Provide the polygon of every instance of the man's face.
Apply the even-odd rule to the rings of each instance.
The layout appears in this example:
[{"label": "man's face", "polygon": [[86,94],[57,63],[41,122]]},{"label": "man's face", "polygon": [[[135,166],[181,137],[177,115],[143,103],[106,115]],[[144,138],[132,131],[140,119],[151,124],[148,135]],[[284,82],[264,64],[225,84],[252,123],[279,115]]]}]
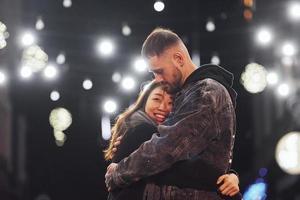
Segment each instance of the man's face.
[{"label": "man's face", "polygon": [[154,75],[156,81],[162,82],[166,83],[166,90],[170,93],[175,93],[179,91],[181,86],[182,74],[180,70],[178,68],[176,61],[173,60],[171,55],[169,54],[163,54],[159,56],[154,56],[149,58],[149,66],[150,70]]}]

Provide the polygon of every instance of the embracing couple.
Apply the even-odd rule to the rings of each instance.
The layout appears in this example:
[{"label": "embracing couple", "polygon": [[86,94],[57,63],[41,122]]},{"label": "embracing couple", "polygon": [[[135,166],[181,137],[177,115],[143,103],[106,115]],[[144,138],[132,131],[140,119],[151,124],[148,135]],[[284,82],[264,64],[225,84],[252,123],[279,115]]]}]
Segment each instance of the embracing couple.
[{"label": "embracing couple", "polygon": [[148,36],[143,45],[142,54],[148,61],[150,70],[155,75],[155,80],[145,86],[140,93],[137,101],[118,117],[112,129],[112,136],[109,147],[105,150],[105,158],[112,161],[107,170],[105,180],[109,193],[108,199],[113,200],[119,199],[128,200],[140,199],[155,200],[175,200],[179,199],[204,200],[241,199],[239,190],[237,173],[230,169],[231,165],[236,123],[235,112],[236,94],[232,87],[233,75],[221,67],[214,65],[203,65],[198,68],[192,61],[188,51],[181,39],[173,32],[167,29],[157,28]]}]

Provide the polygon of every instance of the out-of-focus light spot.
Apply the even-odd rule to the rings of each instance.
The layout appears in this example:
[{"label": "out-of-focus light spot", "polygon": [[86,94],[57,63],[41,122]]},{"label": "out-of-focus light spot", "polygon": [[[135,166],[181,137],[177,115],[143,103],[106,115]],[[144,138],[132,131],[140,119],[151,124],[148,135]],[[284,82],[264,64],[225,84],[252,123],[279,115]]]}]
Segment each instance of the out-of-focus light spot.
[{"label": "out-of-focus light spot", "polygon": [[207,21],[206,26],[206,30],[209,32],[213,32],[215,29],[216,28],[215,25],[214,21],[210,19],[210,20]]},{"label": "out-of-focus light spot", "polygon": [[133,90],[134,89],[136,84],[134,79],[132,77],[126,76],[128,77],[124,77],[121,83],[122,88],[129,91],[129,90]]},{"label": "out-of-focus light spot", "polygon": [[83,88],[86,90],[90,90],[93,86],[93,82],[89,79],[85,79],[83,82]]},{"label": "out-of-focus light spot", "polygon": [[103,116],[101,120],[102,136],[103,139],[105,140],[109,140],[111,136],[111,127],[110,120],[109,116]]},{"label": "out-of-focus light spot", "polygon": [[268,171],[267,168],[261,168],[259,171],[260,178],[261,177],[265,177],[266,176]]},{"label": "out-of-focus light spot", "polygon": [[66,8],[68,8],[72,6],[72,0],[63,0],[63,6]]},{"label": "out-of-focus light spot", "polygon": [[56,140],[65,142],[66,138],[66,136],[63,132],[58,130],[54,130],[54,135]]},{"label": "out-of-focus light spot", "polygon": [[113,82],[117,83],[121,81],[122,77],[120,73],[116,72],[114,74],[113,72],[112,78]]},{"label": "out-of-focus light spot", "polygon": [[287,42],[283,44],[282,48],[282,52],[284,56],[294,56],[296,54],[297,50],[294,44],[290,42]]},{"label": "out-of-focus light spot", "polygon": [[278,74],[275,72],[269,72],[267,75],[267,81],[269,85],[274,85],[278,83],[279,77],[278,79]]},{"label": "out-of-focus light spot", "polygon": [[5,73],[2,71],[0,71],[0,86],[5,84],[7,78]]},{"label": "out-of-focus light spot", "polygon": [[56,101],[60,99],[60,93],[57,91],[52,91],[50,94],[50,98],[52,101]]},{"label": "out-of-focus light spot", "polygon": [[7,43],[5,39],[3,34],[1,32],[0,35],[0,49],[2,49],[6,47],[7,45]]},{"label": "out-of-focus light spot", "polygon": [[140,58],[137,58],[134,62],[134,69],[138,72],[146,72],[147,70],[147,63],[144,59]]},{"label": "out-of-focus light spot", "polygon": [[266,28],[262,28],[258,30],[256,35],[256,39],[258,43],[262,45],[267,45],[271,43],[269,42],[271,42],[273,38],[272,34],[270,30]]},{"label": "out-of-focus light spot", "polygon": [[131,33],[132,32],[130,26],[126,24],[125,23],[122,27],[122,34],[125,36],[129,36]]},{"label": "out-of-focus light spot", "polygon": [[57,64],[61,64],[60,65],[65,63],[66,58],[65,57],[64,53],[60,53],[56,58],[56,60]]},{"label": "out-of-focus light spot", "polygon": [[252,6],[254,5],[253,0],[243,0],[244,6],[250,7],[254,7]]},{"label": "out-of-focus light spot", "polygon": [[245,9],[243,13],[244,19],[247,21],[251,21],[253,18],[253,12],[249,9]]},{"label": "out-of-focus light spot", "polygon": [[289,17],[293,20],[297,20],[296,21],[300,20],[300,3],[298,2],[292,2],[294,3],[290,3],[288,6],[288,13]]},{"label": "out-of-focus light spot", "polygon": [[193,52],[192,55],[192,60],[195,65],[199,67],[201,63],[200,56],[200,54],[197,50]]},{"label": "out-of-focus light spot", "polygon": [[53,128],[54,130],[63,131],[67,129],[72,123],[72,116],[70,112],[67,109],[60,107],[59,108],[53,109],[50,114],[49,119],[50,124]]},{"label": "out-of-focus light spot", "polygon": [[262,182],[257,182],[259,183],[252,184],[246,191],[243,196],[243,199],[246,200],[265,200],[267,196],[266,194],[266,190],[267,186],[266,183]]},{"label": "out-of-focus light spot", "polygon": [[105,102],[103,106],[103,108],[105,112],[110,114],[116,112],[117,108],[117,105],[115,101],[113,100],[109,100],[105,101]]},{"label": "out-of-focus light spot", "polygon": [[23,66],[22,68],[21,66],[20,72],[20,76],[25,79],[29,79],[32,75],[33,71],[32,73],[31,67],[30,69],[28,66]]},{"label": "out-of-focus light spot", "polygon": [[288,96],[290,92],[290,88],[288,84],[287,83],[283,83],[279,85],[277,89],[278,94],[282,97],[286,97]]},{"label": "out-of-focus light spot", "polygon": [[4,33],[7,29],[6,25],[2,22],[0,20],[0,33]]},{"label": "out-of-focus light spot", "polygon": [[105,39],[101,40],[98,44],[97,49],[98,47],[98,51],[102,56],[107,57],[111,56],[114,52],[115,47],[114,46],[113,42],[109,39]]},{"label": "out-of-focus light spot", "polygon": [[0,21],[0,49],[2,49],[6,47],[7,45],[6,39],[8,38],[9,34],[10,33],[6,32],[7,28],[5,24]]},{"label": "out-of-focus light spot", "polygon": [[286,56],[282,58],[281,61],[283,65],[289,67],[293,65],[293,61],[294,62],[292,57],[291,57]]},{"label": "out-of-focus light spot", "polygon": [[211,63],[216,65],[220,65],[220,60],[219,56],[215,55],[213,55],[211,59]]},{"label": "out-of-focus light spot", "polygon": [[48,60],[48,56],[39,46],[35,45],[27,48],[23,51],[22,58],[22,65],[25,66],[29,67],[32,72],[37,72],[43,69],[47,64]]},{"label": "out-of-focus light spot", "polygon": [[57,75],[57,69],[56,67],[52,65],[48,65],[44,70],[44,74],[45,78],[50,79],[54,79]]},{"label": "out-of-focus light spot", "polygon": [[253,93],[257,93],[262,92],[265,88],[267,84],[267,73],[264,67],[263,66],[256,63],[251,63],[247,65],[244,72],[242,73],[241,77],[241,81],[244,87],[248,92]]},{"label": "out-of-focus light spot", "polygon": [[21,42],[23,46],[29,46],[34,44],[36,39],[35,40],[35,36],[30,32],[26,32],[22,35],[21,40]]},{"label": "out-of-focus light spot", "polygon": [[37,30],[41,30],[44,29],[45,25],[41,17],[38,17],[37,21],[36,22],[35,26]]},{"label": "out-of-focus light spot", "polygon": [[155,11],[160,12],[164,10],[165,6],[164,2],[163,2],[159,0],[154,3],[154,7]]},{"label": "out-of-focus light spot", "polygon": [[276,159],[276,160],[278,164],[282,170],[289,174],[295,175],[299,175],[300,173],[300,132],[290,132],[283,136],[279,141],[276,147],[276,153],[275,151]]}]

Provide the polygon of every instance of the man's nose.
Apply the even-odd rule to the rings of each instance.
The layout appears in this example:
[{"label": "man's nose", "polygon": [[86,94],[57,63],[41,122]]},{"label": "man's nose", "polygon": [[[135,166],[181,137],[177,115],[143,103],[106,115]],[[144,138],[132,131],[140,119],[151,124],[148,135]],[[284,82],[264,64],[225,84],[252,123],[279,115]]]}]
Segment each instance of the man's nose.
[{"label": "man's nose", "polygon": [[158,83],[159,82],[163,81],[163,79],[161,75],[155,75],[155,79]]}]

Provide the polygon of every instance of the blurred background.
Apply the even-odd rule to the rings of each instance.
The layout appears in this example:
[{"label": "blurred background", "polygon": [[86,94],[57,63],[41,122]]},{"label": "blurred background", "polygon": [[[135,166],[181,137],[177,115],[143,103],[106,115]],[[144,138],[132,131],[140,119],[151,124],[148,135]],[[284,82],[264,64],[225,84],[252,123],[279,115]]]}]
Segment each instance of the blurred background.
[{"label": "blurred background", "polygon": [[184,41],[197,65],[212,63],[217,64],[232,72],[235,76],[234,87],[238,93],[237,116],[237,132],[234,152],[233,167],[240,175],[240,188],[245,200],[269,199],[274,200],[300,200],[300,132],[300,95],[300,65],[299,61],[300,9],[300,1],[278,0],[212,0],[208,1],[192,0],[181,1],[167,0],[124,0],[0,0],[0,200],[57,200],[68,199],[79,200],[86,199],[93,200],[106,199],[107,194],[104,182],[104,174],[108,163],[104,161],[102,151],[106,146],[110,137],[110,127],[116,116],[134,101],[142,83],[153,78],[147,70],[147,65],[140,57],[141,46],[147,35],[157,26],[169,28],[177,33]]}]

